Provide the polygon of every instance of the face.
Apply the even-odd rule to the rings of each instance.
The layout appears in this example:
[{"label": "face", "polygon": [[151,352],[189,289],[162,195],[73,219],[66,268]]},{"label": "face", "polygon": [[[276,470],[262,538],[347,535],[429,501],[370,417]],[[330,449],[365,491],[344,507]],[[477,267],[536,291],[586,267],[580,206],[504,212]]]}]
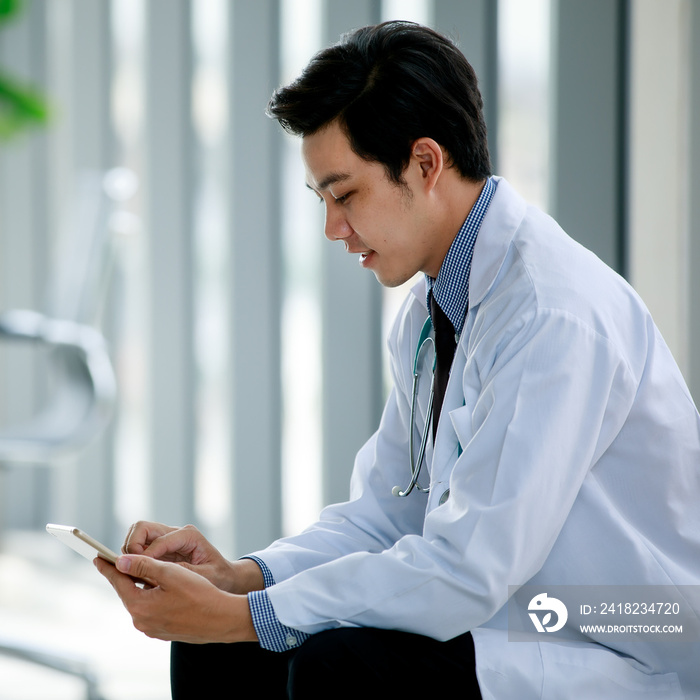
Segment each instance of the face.
[{"label": "face", "polygon": [[327,239],[343,241],[347,252],[358,255],[361,266],[372,271],[381,284],[390,287],[402,284],[420,270],[436,277],[445,252],[437,249],[430,229],[431,223],[429,203],[419,160],[413,158],[405,172],[406,187],[397,185],[389,179],[383,165],[362,159],[354,153],[344,132],[335,121],[322,130],[302,139],[302,157],[305,165],[307,186],[316,193],[326,208],[325,233]]}]

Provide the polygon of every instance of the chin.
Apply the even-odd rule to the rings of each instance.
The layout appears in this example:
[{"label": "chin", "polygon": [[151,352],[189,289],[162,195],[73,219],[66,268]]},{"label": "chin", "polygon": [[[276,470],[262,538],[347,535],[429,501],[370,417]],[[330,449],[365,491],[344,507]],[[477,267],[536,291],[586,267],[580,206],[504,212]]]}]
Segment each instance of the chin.
[{"label": "chin", "polygon": [[385,275],[378,271],[374,271],[375,276],[378,282],[383,286],[389,288],[394,288],[400,286],[409,280],[413,276],[403,276],[389,277]]}]

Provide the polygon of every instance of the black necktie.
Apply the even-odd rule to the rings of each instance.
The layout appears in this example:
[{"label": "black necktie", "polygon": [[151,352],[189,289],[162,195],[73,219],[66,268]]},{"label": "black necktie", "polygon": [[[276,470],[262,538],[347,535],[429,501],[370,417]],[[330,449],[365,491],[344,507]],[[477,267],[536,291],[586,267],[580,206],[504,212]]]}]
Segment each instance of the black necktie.
[{"label": "black necktie", "polygon": [[434,383],[433,418],[433,439],[434,441],[445,392],[456,347],[455,331],[451,322],[436,301],[431,293],[430,299],[432,323],[435,331],[436,365]]}]

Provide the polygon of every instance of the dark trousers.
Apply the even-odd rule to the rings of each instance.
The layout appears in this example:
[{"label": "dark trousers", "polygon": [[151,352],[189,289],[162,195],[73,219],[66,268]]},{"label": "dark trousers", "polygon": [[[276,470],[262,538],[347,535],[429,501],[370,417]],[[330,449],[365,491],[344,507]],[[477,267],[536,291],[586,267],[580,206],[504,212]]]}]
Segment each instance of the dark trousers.
[{"label": "dark trousers", "polygon": [[468,633],[446,642],[404,632],[366,628],[342,628],[315,634],[295,650],[280,653],[264,650],[256,643],[192,645],[176,642],[171,647],[171,683],[173,700],[185,700],[221,697],[260,697],[266,700],[280,699],[302,700],[380,697],[380,693],[390,697],[425,700],[443,693],[455,693],[466,700],[480,700],[481,696],[476,678],[473,640]]}]

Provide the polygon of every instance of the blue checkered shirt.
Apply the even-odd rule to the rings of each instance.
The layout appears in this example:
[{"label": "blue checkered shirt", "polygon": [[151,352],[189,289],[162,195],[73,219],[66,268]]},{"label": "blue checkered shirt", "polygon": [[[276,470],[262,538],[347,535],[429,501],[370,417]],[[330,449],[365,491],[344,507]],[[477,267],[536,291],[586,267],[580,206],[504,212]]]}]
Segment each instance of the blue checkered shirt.
[{"label": "blue checkered shirt", "polygon": [[[305,641],[310,635],[283,625],[278,619],[266,590],[248,592],[248,600],[254,627],[256,631],[260,644],[263,648],[273,651],[281,652],[293,649]],[[270,570],[262,560],[254,556],[247,557],[256,562],[262,571],[265,588],[275,584],[274,578]]]},{"label": "blue checkered shirt", "polygon": [[[469,280],[473,250],[481,223],[495,191],[497,184],[493,179],[489,178],[452,244],[447,254],[436,279],[427,277],[428,287],[428,309],[430,291],[434,294],[436,300],[452,323],[457,334],[461,333],[468,306]],[[283,625],[278,619],[266,590],[261,590],[248,593],[248,600],[254,626],[261,646],[266,649],[280,652],[294,649],[306,640],[310,635]],[[260,566],[266,588],[275,584],[273,575],[265,563],[257,557],[249,556]]]}]

